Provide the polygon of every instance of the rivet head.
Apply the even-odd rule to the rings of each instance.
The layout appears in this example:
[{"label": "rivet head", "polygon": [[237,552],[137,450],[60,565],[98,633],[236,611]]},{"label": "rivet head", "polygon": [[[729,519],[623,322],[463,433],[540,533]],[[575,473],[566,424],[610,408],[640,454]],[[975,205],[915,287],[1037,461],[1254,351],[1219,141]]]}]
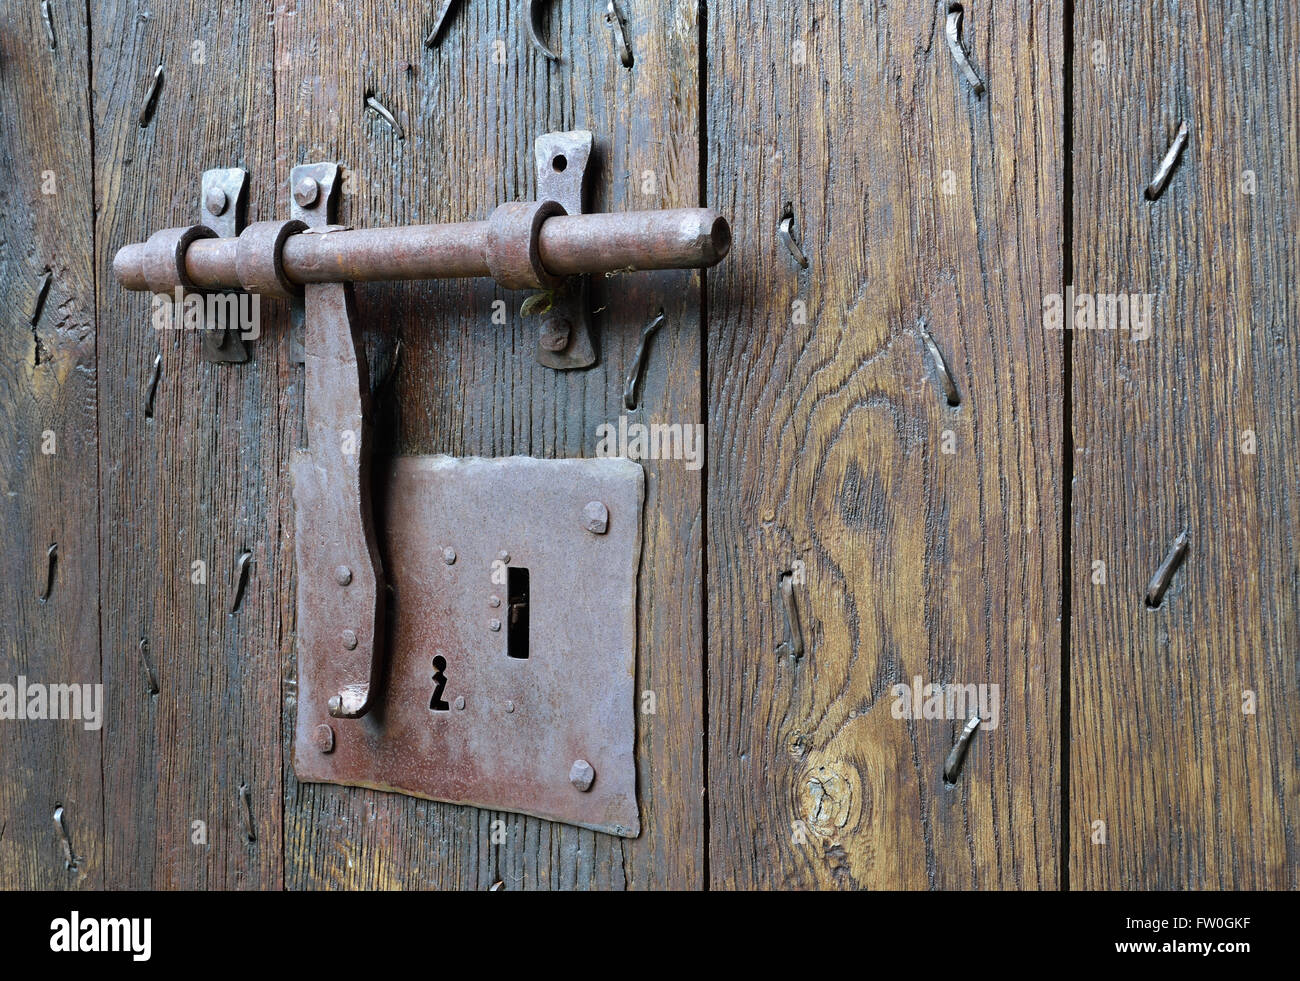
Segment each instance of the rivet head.
[{"label": "rivet head", "polygon": [[350,584],[352,580],[352,572],[349,567],[341,565],[336,568],[334,573],[336,582],[341,586],[346,586]]},{"label": "rivet head", "polygon": [[335,743],[335,735],[332,727],[326,724],[321,724],[316,727],[313,734],[313,743],[319,752],[325,754],[331,753],[334,749]]},{"label": "rivet head", "polygon": [[490,596],[488,603],[491,608],[498,608],[501,604],[501,598],[496,594]]},{"label": "rivet head", "polygon": [[500,550],[498,554],[498,558],[500,561],[508,564],[512,560],[509,552],[504,550]]},{"label": "rivet head", "polygon": [[464,696],[458,696],[454,701],[454,706],[456,710],[464,710],[466,703]]},{"label": "rivet head", "polygon": [[502,622],[498,619],[494,618],[489,621],[489,626],[490,630],[495,631],[499,631],[502,626]]},{"label": "rivet head", "polygon": [[311,207],[318,199],[320,190],[318,182],[310,177],[305,177],[298,182],[293,191],[293,196],[296,203],[303,208]]},{"label": "rivet head", "polygon": [[586,504],[583,511],[583,521],[585,529],[594,534],[601,535],[606,533],[608,526],[608,511],[605,505],[598,501],[591,501]]},{"label": "rivet head", "polygon": [[569,345],[572,327],[570,321],[566,318],[557,316],[549,318],[544,322],[539,340],[540,346],[545,350],[553,352],[563,351]]},{"label": "rivet head", "polygon": [[446,547],[443,551],[443,560],[448,566],[456,563],[457,555],[454,549],[450,547]]},{"label": "rivet head", "polygon": [[228,196],[220,187],[211,187],[207,192],[205,198],[205,206],[210,213],[215,216],[220,216],[226,211],[228,204]]},{"label": "rivet head", "polygon": [[572,785],[581,792],[587,792],[593,784],[595,777],[594,768],[586,760],[580,759],[573,763],[568,777]]},{"label": "rivet head", "polygon": [[352,629],[344,629],[341,634],[342,642],[346,649],[351,650],[356,649],[358,642],[357,634]]},{"label": "rivet head", "polygon": [[511,700],[507,700],[505,704],[505,709],[507,713],[513,713],[515,710],[515,703]]}]

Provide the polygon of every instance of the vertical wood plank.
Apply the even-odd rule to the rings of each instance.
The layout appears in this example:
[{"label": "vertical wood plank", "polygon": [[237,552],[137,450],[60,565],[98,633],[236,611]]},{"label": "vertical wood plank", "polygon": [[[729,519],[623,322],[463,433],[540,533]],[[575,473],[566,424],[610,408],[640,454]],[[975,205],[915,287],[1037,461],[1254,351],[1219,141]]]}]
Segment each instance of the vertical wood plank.
[{"label": "vertical wood plank", "polygon": [[[20,678],[32,686],[71,685],[95,687],[101,682],[98,603],[99,555],[94,296],[95,274],[91,254],[92,229],[87,24],[83,6],[56,2],[50,4],[51,46],[39,3],[6,4],[0,11],[0,282],[6,299],[0,354],[0,520],[5,534],[0,556],[0,683],[10,687],[0,723],[0,887],[8,889],[96,888],[103,885],[101,728],[86,728],[87,719],[14,718],[33,706],[20,694]],[[61,807],[73,861],[69,863],[53,814]],[[45,603],[38,598],[47,591],[50,545],[58,545],[52,585]],[[93,696],[81,713],[103,703]]]},{"label": "vertical wood plank", "polygon": [[[252,173],[249,218],[274,218],[281,203],[275,187],[270,21],[261,3],[144,5],[106,0],[92,4],[95,107],[100,407],[102,495],[104,671],[110,713],[105,743],[106,883],[116,888],[278,888],[282,883],[281,815],[280,674],[292,563],[284,532],[285,405],[293,382],[284,309],[269,301],[260,304],[262,335],[246,365],[211,364],[200,359],[200,339],[192,332],[155,330],[149,294],[125,292],[110,273],[115,250],[158,229],[199,222],[201,171],[215,166],[244,166]],[[249,582],[237,613],[229,613],[239,555],[252,552]],[[165,71],[152,119],[142,128],[137,117],[157,64]],[[150,416],[146,406],[153,362],[159,353],[163,364]],[[159,688],[151,695],[140,647],[143,640]]]},{"label": "vertical wood plank", "polygon": [[[1300,21],[1291,5],[1163,3],[1080,4],[1076,12],[1074,253],[1078,293],[1152,295],[1152,333],[1143,340],[1109,330],[1075,331],[1073,354],[1075,469],[1072,604],[1071,884],[1090,889],[1297,889],[1297,746],[1300,571],[1292,544],[1300,524],[1295,478],[1298,314],[1292,285],[1300,272],[1297,65],[1300,61]],[[1182,530],[1189,532],[1189,551],[1157,610],[1143,603],[1148,581]],[[1151,202],[1142,193],[1184,119],[1191,139],[1162,196]],[[1091,572],[1105,562],[1104,584]]]},{"label": "vertical wood plank", "polygon": [[[600,6],[548,4],[546,35],[563,60],[548,63],[528,42],[526,5],[501,1],[456,5],[438,49],[424,48],[433,6],[405,1],[394,5],[289,2],[276,7],[276,108],[282,188],[295,163],[337,159],[350,175],[341,220],[357,227],[484,218],[502,201],[533,197],[533,139],[546,130],[589,128],[597,137],[597,159],[589,209],[612,210],[693,206],[699,199],[698,24],[693,1],[626,7],[635,56],[633,71],[621,68]],[[521,889],[562,888],[698,887],[703,883],[701,473],[671,460],[646,462],[645,541],[641,568],[637,689],[655,691],[655,715],[638,715],[638,765],[643,834],[629,841],[514,814],[483,811],[363,790],[297,783],[286,768],[286,862],[290,887]],[[537,320],[518,313],[525,294],[502,291],[489,281],[358,286],[358,313],[367,332],[387,439],[375,462],[392,452],[571,457],[596,455],[598,425],[619,420],[623,380],[642,327],[662,305],[669,322],[654,341],[634,418],[695,424],[699,420],[699,276],[687,272],[615,277],[593,285],[600,361],[586,372],[557,373],[533,360]],[[371,94],[390,110],[403,129],[403,139],[363,104]],[[504,301],[506,324],[492,323],[495,301]]]},{"label": "vertical wood plank", "polygon": [[[966,4],[964,40],[988,90],[978,99],[957,71],[944,37],[944,4],[843,5],[831,11],[782,0],[732,0],[709,5],[708,32],[708,202],[735,218],[733,257],[709,277],[708,376],[710,456],[708,490],[710,881],[718,887],[1053,888],[1059,884],[1059,727],[1062,342],[1041,327],[1041,298],[1060,288],[1062,187],[1062,17],[1060,7],[980,0]],[[999,726],[977,732],[956,785],[946,787],[940,772],[964,719],[897,719],[892,685],[999,685]],[[784,571],[795,574],[794,596],[807,652],[798,660],[775,650],[786,634],[777,581]],[[923,319],[953,371],[962,402],[949,407],[918,332]],[[791,201],[809,268],[801,272],[775,235],[785,201]]]}]

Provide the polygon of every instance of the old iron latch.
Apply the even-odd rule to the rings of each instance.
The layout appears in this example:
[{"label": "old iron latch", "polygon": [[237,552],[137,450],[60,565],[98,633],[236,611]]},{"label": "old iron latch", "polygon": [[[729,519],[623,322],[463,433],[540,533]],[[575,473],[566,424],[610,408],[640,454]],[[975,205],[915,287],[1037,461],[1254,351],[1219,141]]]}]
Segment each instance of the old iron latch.
[{"label": "old iron latch", "polygon": [[[639,834],[633,751],[637,568],[640,554],[643,475],[639,465],[624,459],[398,457],[372,485],[368,372],[353,309],[352,282],[489,276],[508,289],[550,290],[554,299],[538,341],[538,359],[556,368],[584,367],[595,360],[588,329],[585,276],[595,273],[706,267],[721,261],[731,245],[727,221],[709,208],[582,215],[583,180],[593,143],[590,132],[550,133],[536,140],[538,200],[503,204],[485,221],[353,230],[335,224],[341,170],[335,163],[302,164],[291,171],[291,220],[242,224],[245,177],[238,169],[205,173],[204,224],[162,230],[117,252],[113,270],[124,287],[176,297],[177,291],[243,291],[298,301],[303,307],[307,447],[292,459],[296,523],[298,694],[294,763],[298,779],[380,788],[440,800],[522,812],[627,836]],[[385,559],[394,621],[385,644]]]}]

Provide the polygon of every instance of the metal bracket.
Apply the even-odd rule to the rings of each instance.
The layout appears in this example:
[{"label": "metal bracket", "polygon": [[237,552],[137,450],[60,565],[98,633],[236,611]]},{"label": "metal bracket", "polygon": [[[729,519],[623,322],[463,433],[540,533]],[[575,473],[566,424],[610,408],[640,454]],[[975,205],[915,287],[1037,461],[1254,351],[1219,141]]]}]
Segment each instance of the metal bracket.
[{"label": "metal bracket", "polygon": [[493,458],[397,457],[388,472],[382,515],[386,558],[395,599],[390,652],[381,681],[385,696],[365,719],[341,723],[325,715],[323,695],[348,684],[347,665],[332,656],[299,657],[294,769],[298,779],[392,790],[441,801],[519,812],[627,837],[639,835],[634,756],[635,718],[636,583],[640,554],[644,477],[640,464],[624,459]]},{"label": "metal bracket", "polygon": [[[537,344],[536,357],[541,364],[559,370],[586,368],[595,363],[596,358],[590,332],[589,275],[571,276],[554,296],[550,309],[545,313]],[[586,169],[595,143],[590,130],[545,133],[535,140],[534,152],[537,175],[537,199],[558,201],[568,215],[583,214]]]},{"label": "metal bracket", "polygon": [[[221,238],[238,238],[246,223],[249,174],[243,168],[218,168],[205,171],[202,175],[200,224],[210,228]],[[216,363],[242,363],[248,360],[247,350],[240,334],[226,326],[220,330],[212,329],[203,331],[201,353],[203,360]]]}]

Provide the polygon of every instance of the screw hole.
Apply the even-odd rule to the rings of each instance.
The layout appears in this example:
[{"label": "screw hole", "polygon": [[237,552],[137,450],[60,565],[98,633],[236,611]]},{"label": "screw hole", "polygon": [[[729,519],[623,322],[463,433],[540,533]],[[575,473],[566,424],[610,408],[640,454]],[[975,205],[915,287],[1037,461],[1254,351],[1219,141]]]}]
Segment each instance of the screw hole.
[{"label": "screw hole", "polygon": [[553,169],[557,172],[563,172],[567,167],[568,162],[566,156],[562,154],[558,154],[553,158],[552,163]]}]

